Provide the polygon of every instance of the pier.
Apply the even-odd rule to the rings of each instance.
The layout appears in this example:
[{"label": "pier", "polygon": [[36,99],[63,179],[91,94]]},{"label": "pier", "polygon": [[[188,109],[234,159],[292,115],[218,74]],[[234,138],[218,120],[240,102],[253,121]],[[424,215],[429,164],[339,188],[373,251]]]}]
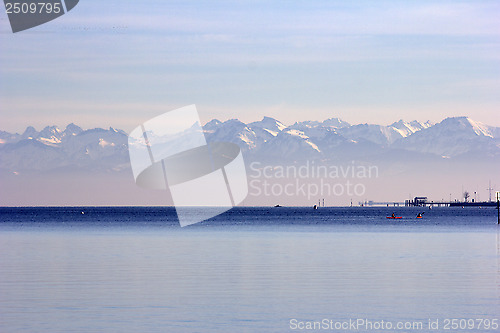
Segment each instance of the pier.
[{"label": "pier", "polygon": [[376,202],[371,200],[369,201],[359,202],[359,205],[363,207],[364,206],[368,207],[371,206],[378,206],[397,207],[405,205],[405,203],[403,202]]},{"label": "pier", "polygon": [[451,201],[430,201],[425,197],[416,197],[412,200],[405,200],[405,206],[423,207],[432,206],[442,207],[440,206],[447,207],[495,207],[497,202],[489,201],[479,202],[474,200],[470,201],[457,201],[459,200]]},{"label": "pier", "polygon": [[362,202],[359,202],[359,206],[372,207],[379,207],[383,206],[388,207],[398,207],[402,206],[409,207],[470,207],[496,207],[497,203],[494,201],[485,201],[481,202],[473,200],[469,202],[456,200],[454,201],[434,201],[430,200],[426,197],[415,197],[414,199],[406,200],[402,202],[393,201],[379,202],[371,200]]}]

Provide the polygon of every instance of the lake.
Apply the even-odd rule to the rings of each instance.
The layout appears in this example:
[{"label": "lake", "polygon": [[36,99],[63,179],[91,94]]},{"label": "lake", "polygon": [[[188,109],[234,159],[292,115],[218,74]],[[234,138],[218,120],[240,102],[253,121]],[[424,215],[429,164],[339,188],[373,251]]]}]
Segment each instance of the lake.
[{"label": "lake", "polygon": [[[500,240],[495,208],[394,208],[346,207],[313,209],[301,207],[238,207],[205,222],[180,228],[173,207],[34,207],[30,208],[0,208],[0,332],[284,332],[307,331],[387,331],[421,332],[452,331],[497,332],[500,316]],[[393,212],[402,219],[386,220]],[[414,218],[422,211],[424,219]]]}]

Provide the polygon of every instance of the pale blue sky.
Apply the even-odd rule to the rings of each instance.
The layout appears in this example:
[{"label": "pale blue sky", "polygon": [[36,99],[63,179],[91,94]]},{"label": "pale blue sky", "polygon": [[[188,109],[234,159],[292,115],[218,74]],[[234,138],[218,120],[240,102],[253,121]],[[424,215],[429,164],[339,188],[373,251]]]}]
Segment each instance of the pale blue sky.
[{"label": "pale blue sky", "polygon": [[388,124],[399,119],[439,121],[448,116],[467,115],[476,120],[500,127],[500,1],[241,1],[235,2],[82,0],[68,15],[33,29],[12,35],[4,10],[0,16],[0,130],[21,131],[28,125],[42,126],[52,124],[63,126],[72,121],[84,127],[114,126],[128,131],[149,118],[183,105],[196,104],[203,120],[238,118],[244,121],[255,121],[265,115],[275,117],[288,125],[297,120],[321,120],[331,117],[339,117],[353,123],[371,123]]}]

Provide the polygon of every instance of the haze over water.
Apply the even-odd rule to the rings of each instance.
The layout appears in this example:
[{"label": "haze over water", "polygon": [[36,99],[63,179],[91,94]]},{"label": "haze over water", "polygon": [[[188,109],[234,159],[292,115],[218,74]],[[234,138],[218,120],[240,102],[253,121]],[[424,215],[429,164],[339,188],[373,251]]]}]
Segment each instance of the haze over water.
[{"label": "haze over water", "polygon": [[[439,320],[441,332],[446,318],[499,319],[500,309],[499,229],[496,223],[496,209],[446,208],[426,210],[422,221],[414,218],[423,208],[326,208],[315,211],[310,208],[237,208],[206,222],[184,228],[179,227],[173,208],[130,207],[126,208],[77,208],[0,208],[0,332],[276,332],[299,331],[291,329],[291,320],[309,321],[362,319],[391,322],[423,322],[423,329],[417,332],[429,332],[428,320]],[[404,218],[398,221],[385,219],[393,212]]]}]

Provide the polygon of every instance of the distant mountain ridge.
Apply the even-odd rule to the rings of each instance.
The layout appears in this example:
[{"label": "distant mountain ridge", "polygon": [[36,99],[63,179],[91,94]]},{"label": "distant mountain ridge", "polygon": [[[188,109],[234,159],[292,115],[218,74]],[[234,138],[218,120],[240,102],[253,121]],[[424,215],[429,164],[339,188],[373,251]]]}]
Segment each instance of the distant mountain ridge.
[{"label": "distant mountain ridge", "polygon": [[22,134],[16,134],[0,131],[0,169],[16,173],[26,171],[84,170],[91,171],[118,171],[129,168],[127,140],[128,136],[124,131],[111,128],[107,130],[98,128],[85,130],[74,124],[69,124],[64,131],[55,126],[47,126],[39,132],[30,125]]},{"label": "distant mountain ridge", "polygon": [[[221,122],[215,118],[203,126],[207,141],[227,141],[236,143],[241,147],[247,162],[258,161],[269,163],[300,163],[306,160],[316,160],[325,163],[332,163],[353,160],[368,162],[379,161],[387,157],[402,163],[407,162],[409,157],[422,160],[431,159],[463,159],[472,158],[484,160],[500,159],[500,128],[486,125],[466,117],[455,117],[447,118],[436,124],[415,121],[407,122],[401,120],[387,126],[370,124],[352,125],[338,118],[331,118],[324,121],[304,121],[288,126],[273,118],[265,117],[261,120],[246,124],[236,119]],[[127,133],[113,128],[105,129],[100,128],[85,130],[74,124],[69,124],[63,131],[55,126],[48,126],[39,131],[30,126],[21,134],[0,131],[0,170],[16,173],[31,171],[82,170],[93,171],[116,172],[130,169],[127,142]]]},{"label": "distant mountain ridge", "polygon": [[406,122],[401,120],[388,126],[369,124],[351,125],[337,118],[328,119],[323,122],[313,121],[298,122],[288,127],[273,118],[265,117],[262,121],[245,124],[235,119],[224,122],[212,121],[204,127],[208,141],[230,141],[240,145],[250,159],[270,161],[298,161],[302,159],[337,160],[356,159],[364,160],[389,155],[397,159],[408,152],[419,155],[423,158],[465,158],[472,155],[486,159],[500,157],[500,128],[486,125],[466,117],[456,117],[448,118],[437,124],[416,121]]}]

